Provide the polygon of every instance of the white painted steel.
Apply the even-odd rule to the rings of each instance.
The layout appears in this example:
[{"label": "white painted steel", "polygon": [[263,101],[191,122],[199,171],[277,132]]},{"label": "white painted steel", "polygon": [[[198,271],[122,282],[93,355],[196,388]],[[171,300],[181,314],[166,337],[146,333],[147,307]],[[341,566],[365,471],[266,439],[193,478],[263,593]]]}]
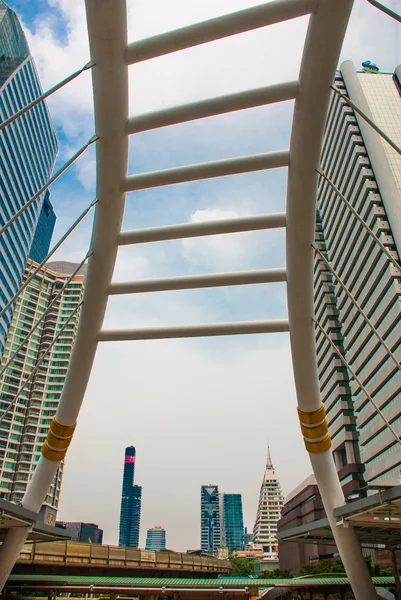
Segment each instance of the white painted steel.
[{"label": "white painted steel", "polygon": [[122,186],[123,191],[128,192],[193,181],[257,171],[285,167],[289,165],[289,151],[279,151],[277,152],[265,153],[210,162],[190,165],[152,172],[148,172],[127,177]]},{"label": "white painted steel", "polygon": [[309,14],[318,3],[314,0],[276,0],[271,2],[225,15],[161,34],[132,43],[128,46],[125,56],[127,64],[133,64],[181,50],[241,33]]},{"label": "white painted steel", "polygon": [[288,82],[250,90],[178,106],[137,116],[129,119],[126,130],[128,134],[133,134],[185,122],[223,114],[269,104],[290,100],[296,97],[298,90],[298,81]]},{"label": "white painted steel", "polygon": [[116,241],[120,246],[127,245],[188,238],[233,233],[280,228],[286,227],[286,217],[285,213],[278,213],[276,214],[252,216],[182,224],[165,226],[120,232]]},{"label": "white painted steel", "polygon": [[143,293],[189,289],[195,289],[226,286],[232,286],[281,282],[286,282],[286,273],[285,269],[269,269],[241,272],[216,273],[200,275],[175,277],[111,283],[108,289],[109,295],[113,295]]},{"label": "white painted steel", "polygon": [[173,326],[129,329],[111,330],[102,330],[98,336],[98,340],[103,342],[110,341],[122,341],[139,340],[162,339],[217,336],[288,332],[289,326],[287,320],[278,320],[274,321],[257,321],[226,323],[219,323],[195,325]]},{"label": "white painted steel", "polygon": [[[124,61],[124,54],[127,43],[126,0],[86,0],[86,6],[91,56],[96,65],[92,70],[95,104],[96,131],[99,138],[97,145],[97,191],[98,201],[91,248],[94,253],[89,262],[83,305],[77,336],[59,406],[56,415],[56,420],[63,425],[70,426],[76,422],[91,370],[97,346],[97,336],[102,324],[107,304],[107,290],[111,280],[117,252],[116,238],[121,229],[125,200],[125,195],[120,186],[127,173],[128,139],[125,133],[125,126],[128,116],[128,73]],[[38,513],[58,465],[58,461],[49,461],[42,454],[22,502],[23,506]],[[6,539],[0,550],[0,563],[1,567],[0,586],[1,590],[27,536],[27,529],[21,528],[8,531]]]},{"label": "white painted steel", "polygon": [[[295,103],[294,116],[290,147],[291,158],[289,170],[287,200],[287,293],[293,366],[299,409],[310,412],[320,409],[321,403],[316,361],[313,291],[313,249],[318,175],[316,170],[319,166],[322,141],[332,84],[352,5],[352,0],[320,0],[318,8],[311,16],[306,39],[299,77],[300,89]],[[374,600],[377,596],[353,529],[337,524],[333,513],[335,508],[344,504],[344,497],[330,450],[319,454],[309,454],[328,519],[355,596],[357,600]]]}]

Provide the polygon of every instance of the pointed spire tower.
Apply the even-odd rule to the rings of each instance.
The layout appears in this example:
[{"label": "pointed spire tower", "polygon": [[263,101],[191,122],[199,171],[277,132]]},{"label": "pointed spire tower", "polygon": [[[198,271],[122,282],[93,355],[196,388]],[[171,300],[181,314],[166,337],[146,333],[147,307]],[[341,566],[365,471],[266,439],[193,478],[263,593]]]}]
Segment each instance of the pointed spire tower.
[{"label": "pointed spire tower", "polygon": [[260,491],[260,496],[255,525],[253,532],[253,543],[259,545],[263,546],[264,553],[266,560],[278,561],[277,521],[281,518],[281,511],[284,504],[284,499],[279,481],[278,481],[272,461],[269,447],[268,445],[267,454],[266,468]]}]

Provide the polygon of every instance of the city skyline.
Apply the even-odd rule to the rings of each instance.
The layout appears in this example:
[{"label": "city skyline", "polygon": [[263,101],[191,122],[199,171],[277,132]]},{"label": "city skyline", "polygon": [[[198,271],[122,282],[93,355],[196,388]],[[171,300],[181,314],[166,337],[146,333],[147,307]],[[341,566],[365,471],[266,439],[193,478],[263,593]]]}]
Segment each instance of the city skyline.
[{"label": "city skyline", "polygon": [[[200,481],[219,481],[222,489],[239,491],[233,472],[241,471],[244,490],[245,522],[250,525],[254,516],[268,420],[285,421],[292,452],[299,457],[295,467],[289,463],[289,452],[279,428],[272,425],[272,443],[279,448],[277,462],[286,492],[309,471],[309,463],[303,448],[295,412],[295,398],[286,336],[274,336],[273,341],[224,340],[130,345],[100,349],[75,438],[68,455],[61,511],[69,515],[79,510],[88,513],[94,497],[106,497],[118,514],[118,492],[109,491],[101,478],[105,470],[112,490],[118,490],[119,469],[112,473],[112,465],[118,464],[117,438],[134,439],[144,456],[138,475],[149,497],[143,528],[154,523],[156,493],[164,506],[156,520],[165,524],[170,532],[179,521],[187,533],[172,542],[176,548],[195,547],[198,531],[189,522],[197,503]],[[166,148],[171,149],[171,158],[182,164],[204,159],[206,149],[216,137],[216,154],[221,157],[246,153],[248,146],[262,150],[286,147],[287,139],[283,121],[289,113],[255,109],[246,114],[213,120],[214,134],[209,124],[190,125],[137,137],[130,169],[151,170],[166,161]],[[229,183],[183,186],[181,191],[138,194],[135,201],[127,200],[126,228],[148,224],[150,213],[139,218],[134,204],[160,210],[160,225],[171,221],[179,214],[177,221],[196,220],[212,215],[243,214],[249,212],[282,210],[284,195],[284,178],[280,173],[264,177],[238,178]],[[248,292],[220,292],[213,296],[200,292],[187,297],[191,302],[175,303],[176,295],[161,295],[159,304],[152,300],[147,307],[142,301],[110,305],[109,325],[118,325],[122,310],[136,324],[153,320],[162,324],[172,315],[174,319],[190,322],[199,316],[205,321],[238,316],[280,315],[285,309],[284,297],[279,285],[268,299],[257,293],[254,301]],[[31,24],[30,42],[36,49],[40,69],[47,87],[85,62],[85,47],[74,53],[69,30],[86,39],[81,27],[81,13],[77,5],[56,0],[62,26],[54,32],[49,19],[43,18],[41,28]],[[190,272],[207,271],[211,255],[221,248],[217,239],[210,244],[192,243],[152,249],[149,253],[120,254],[118,276],[123,279],[168,273],[182,267]],[[77,93],[68,91],[52,103],[52,111],[65,143],[60,160],[67,158],[72,145],[80,142],[78,129],[92,135],[85,84]],[[90,181],[92,165],[89,154],[66,181],[56,185],[52,200],[57,210],[68,197],[68,211],[61,211],[55,235],[64,232],[74,208],[78,209],[91,197]],[[165,23],[156,20],[153,31],[145,15],[155,10],[141,6],[134,36],[144,36],[251,4],[217,2],[179,10],[175,2]],[[391,34],[383,42],[357,49],[362,30],[365,40],[373,40],[379,17],[367,7],[356,16],[369,16],[349,32],[347,53],[358,65],[369,54],[381,68],[390,70],[395,51],[390,49]],[[265,57],[272,55],[268,43],[260,54],[265,58],[256,75],[255,63],[248,54],[244,60],[250,73],[248,78],[240,61],[234,77],[225,71],[222,79],[233,90],[272,83],[283,77],[295,77],[297,68],[285,68],[277,56],[266,73]],[[196,98],[202,93],[190,81],[183,92],[176,71],[182,73],[180,57],[158,61],[155,68],[165,69],[172,82],[163,94],[149,94],[133,109],[140,112]],[[255,245],[249,236],[235,236],[226,253],[219,252],[221,266],[226,269],[259,266],[255,257],[262,246],[279,267],[281,258],[274,250],[280,239],[259,237]],[[79,455],[89,432],[94,431],[90,421],[94,409],[99,416],[97,433],[110,442],[105,447],[89,450],[90,474],[79,463]],[[213,78],[213,65],[222,62],[233,47],[229,41],[218,43],[212,62],[207,52],[202,63],[215,96],[226,91]],[[233,458],[219,450],[235,438],[240,440],[246,431],[254,432],[236,460],[236,469],[231,469]],[[78,259],[88,237],[88,227],[63,249],[63,258]],[[115,531],[116,518],[100,512],[102,507],[95,506],[96,522],[104,523],[107,531]],[[169,496],[169,490],[178,488],[183,469],[189,473],[186,489],[177,502]],[[293,45],[304,31],[304,25],[288,24]],[[79,481],[85,499],[82,504],[75,498],[73,481]],[[200,423],[188,433],[178,430],[175,423]],[[191,210],[191,198],[206,197],[199,211]],[[273,381],[279,368],[285,381],[284,389]],[[248,40],[262,40],[262,33],[242,36]],[[253,403],[249,414],[243,409],[244,399]],[[150,157],[148,141],[160,152]],[[244,415],[237,424],[229,413],[234,413]],[[141,75],[141,68],[135,68],[136,86]],[[209,431],[209,445],[204,444],[204,431]],[[155,445],[148,439],[150,430],[157,440]],[[110,397],[117,399],[110,411]],[[224,432],[217,425],[225,420]],[[200,383],[193,389],[194,377]],[[295,49],[290,46],[287,59]],[[150,98],[156,105],[146,105]]]}]

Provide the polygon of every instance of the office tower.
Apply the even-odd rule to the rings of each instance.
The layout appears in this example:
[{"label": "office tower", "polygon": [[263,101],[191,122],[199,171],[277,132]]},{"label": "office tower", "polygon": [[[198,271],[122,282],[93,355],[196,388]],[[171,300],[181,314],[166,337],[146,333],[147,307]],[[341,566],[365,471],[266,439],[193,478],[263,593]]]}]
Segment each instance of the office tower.
[{"label": "office tower", "polygon": [[139,544],[140,521],[142,488],[140,486],[134,485],[135,465],[136,452],[135,447],[131,446],[126,448],[125,452],[123,478],[121,507],[119,533],[119,546],[137,548]]},{"label": "office tower", "polygon": [[146,543],[145,549],[150,550],[161,550],[166,548],[166,531],[160,526],[156,526],[147,530]]},{"label": "office tower", "polygon": [[62,529],[67,530],[71,537],[71,541],[91,543],[92,544],[102,544],[103,534],[103,530],[99,528],[97,524],[92,523],[76,522],[72,522],[56,521],[55,526]]},{"label": "office tower", "polygon": [[213,485],[201,486],[201,548],[203,552],[215,554],[219,548],[221,544],[220,517],[219,495],[218,486]]},{"label": "office tower", "polygon": [[[2,130],[0,137],[0,227],[8,222],[48,180],[51,175],[58,149],[57,136],[46,103],[42,102]],[[38,75],[19,21],[15,14],[4,2],[0,0],[0,120],[4,121],[37,97],[42,93]],[[18,289],[35,232],[43,201],[44,193],[2,234],[0,241],[0,311],[15,294]],[[12,311],[11,307],[0,319],[0,356],[2,351]]]},{"label": "office tower", "polygon": [[[78,325],[79,305],[82,301],[84,286],[84,274],[76,274],[68,284],[69,275],[54,271],[50,262],[47,267],[40,270],[17,299],[7,336],[1,363],[2,368],[11,360],[10,364],[0,376],[0,496],[15,502],[21,501],[40,456],[43,443],[58,406],[68,367]],[[43,505],[57,509],[59,500],[64,464],[62,460]],[[23,277],[24,282],[37,265],[29,259]],[[21,344],[28,333],[43,316],[43,320],[25,343]],[[78,265],[67,263],[71,275]],[[50,349],[51,345],[64,326],[64,330]]]},{"label": "office tower", "polygon": [[265,558],[268,560],[277,560],[278,556],[277,541],[277,523],[281,516],[281,510],[284,504],[284,500],[279,481],[278,481],[268,448],[266,467],[261,487],[257,514],[253,532],[253,540],[254,544],[262,545]]},{"label": "office tower", "polygon": [[224,539],[224,543],[222,542],[227,549],[229,554],[236,550],[244,550],[244,529],[242,503],[242,496],[239,494],[228,494],[224,493],[223,495],[221,520],[223,525],[223,532],[222,539]]},{"label": "office tower", "polygon": [[[325,180],[320,179],[317,210],[316,245],[334,270],[333,274],[321,256],[315,255],[315,276],[314,293],[316,318],[393,427],[397,434],[401,435],[401,376],[399,370],[352,300],[351,294],[393,353],[397,361],[401,361],[401,341],[399,333],[401,318],[401,276],[377,244],[357,220],[346,203],[333,190]],[[392,257],[399,261],[401,246],[401,158],[387,143],[334,92],[330,104],[321,159],[322,170],[391,253]],[[334,458],[345,495],[349,500],[361,495],[366,484],[398,484],[400,480],[401,460],[400,446],[348,369],[338,357],[321,331],[316,328],[316,344],[321,396],[326,408]],[[401,66],[392,74],[356,72],[353,63],[345,61],[336,76],[335,85],[366,113],[397,143],[401,144]]]},{"label": "office tower", "polygon": [[56,218],[53,207],[50,201],[50,194],[48,190],[45,190],[43,204],[39,216],[31,246],[29,253],[29,258],[38,263],[41,263],[46,257],[49,251],[51,240],[55,226]]}]

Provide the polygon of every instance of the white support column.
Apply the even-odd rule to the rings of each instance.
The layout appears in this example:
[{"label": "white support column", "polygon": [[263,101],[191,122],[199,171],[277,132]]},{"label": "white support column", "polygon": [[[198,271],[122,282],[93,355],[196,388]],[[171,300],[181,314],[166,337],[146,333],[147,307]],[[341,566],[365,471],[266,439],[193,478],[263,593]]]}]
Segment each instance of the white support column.
[{"label": "white support column", "polygon": [[[291,345],[295,380],[299,409],[315,416],[302,431],[310,432],[303,436],[312,441],[309,445],[311,461],[328,519],[355,596],[357,600],[372,600],[378,598],[365,563],[353,528],[337,524],[333,513],[335,508],[344,504],[344,498],[327,437],[318,438],[313,432],[313,428],[320,427],[324,430],[328,423],[320,410],[321,404],[316,359],[313,292],[313,252],[312,243],[314,242],[318,168],[331,88],[343,39],[353,2],[349,0],[321,0],[315,13],[311,15],[300,72],[300,89],[295,103],[294,118],[290,148],[290,159],[287,205],[287,287]],[[304,413],[303,422],[308,424],[308,417]]]},{"label": "white support column", "polygon": [[[96,64],[92,69],[95,106],[96,132],[99,137],[97,143],[97,177],[98,199],[91,247],[93,254],[90,260],[79,327],[65,384],[55,419],[63,427],[73,426],[76,422],[91,370],[97,346],[97,336],[103,322],[108,297],[107,290],[111,280],[117,252],[116,240],[121,228],[126,194],[120,189],[127,172],[128,142],[125,132],[125,127],[128,116],[128,74],[124,59],[127,43],[126,0],[86,0],[87,18],[92,61]],[[42,455],[25,494],[22,505],[35,512],[39,511],[58,465],[59,460],[50,460]],[[26,539],[28,532],[27,528],[10,529],[0,551],[0,590],[2,589]]]}]

